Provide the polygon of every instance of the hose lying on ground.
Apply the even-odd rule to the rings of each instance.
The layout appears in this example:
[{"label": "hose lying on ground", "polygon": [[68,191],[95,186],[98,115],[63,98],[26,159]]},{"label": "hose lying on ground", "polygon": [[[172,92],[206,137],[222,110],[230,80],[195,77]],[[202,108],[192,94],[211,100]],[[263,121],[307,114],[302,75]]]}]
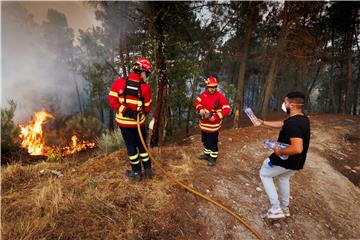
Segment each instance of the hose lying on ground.
[{"label": "hose lying on ground", "polygon": [[143,145],[149,156],[149,157],[156,167],[160,169],[163,173],[166,176],[171,180],[181,187],[190,192],[220,208],[232,216],[239,222],[255,235],[257,239],[261,240],[263,239],[260,235],[252,226],[247,223],[237,214],[233,211],[223,205],[195,190],[186,185],[179,180],[173,175],[169,173],[163,168],[159,162],[157,162],[151,154],[148,148],[142,135],[139,118],[140,113],[137,116],[137,127],[140,138]]}]

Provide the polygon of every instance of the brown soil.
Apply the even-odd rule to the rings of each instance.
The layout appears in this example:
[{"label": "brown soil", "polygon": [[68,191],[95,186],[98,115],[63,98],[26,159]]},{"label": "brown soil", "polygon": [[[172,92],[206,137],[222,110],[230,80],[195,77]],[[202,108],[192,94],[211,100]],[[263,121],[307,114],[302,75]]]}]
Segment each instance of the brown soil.
[{"label": "brown soil", "polygon": [[[86,161],[74,159],[60,163],[41,162],[37,164],[27,165],[13,164],[2,168],[2,216],[2,239],[254,239],[253,235],[226,213],[193,195],[181,189],[167,179],[155,168],[155,179],[134,184],[124,178],[123,173],[128,166],[125,149],[106,156],[91,157]],[[258,172],[262,162],[271,152],[262,146],[263,139],[276,138],[278,131],[273,129],[248,127],[237,129],[227,129],[220,133],[220,153],[217,166],[212,168],[207,166],[205,162],[196,159],[202,148],[199,135],[195,135],[183,140],[181,144],[152,149],[153,153],[166,169],[197,190],[231,208],[255,228],[266,239],[360,239],[360,191],[359,187],[360,118],[342,115],[311,116],[312,128],[312,138],[305,169],[297,173],[291,180],[292,199],[290,205],[292,217],[273,223],[264,220],[264,214],[269,206],[266,193],[256,191],[256,187],[262,187]],[[65,175],[59,178],[49,170],[59,170]]]}]

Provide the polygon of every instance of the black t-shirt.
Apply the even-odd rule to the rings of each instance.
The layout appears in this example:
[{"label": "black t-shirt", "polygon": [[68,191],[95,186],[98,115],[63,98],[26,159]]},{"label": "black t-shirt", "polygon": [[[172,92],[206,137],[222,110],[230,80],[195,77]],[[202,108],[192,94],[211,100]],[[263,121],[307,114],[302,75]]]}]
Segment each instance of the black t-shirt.
[{"label": "black t-shirt", "polygon": [[284,124],[279,134],[278,142],[282,143],[291,144],[290,138],[303,138],[303,149],[302,153],[295,155],[291,155],[287,160],[283,160],[278,156],[274,153],[269,157],[272,164],[283,167],[287,169],[298,170],[303,169],[309,145],[310,137],[310,121],[306,115],[297,115],[290,117],[284,121]]}]

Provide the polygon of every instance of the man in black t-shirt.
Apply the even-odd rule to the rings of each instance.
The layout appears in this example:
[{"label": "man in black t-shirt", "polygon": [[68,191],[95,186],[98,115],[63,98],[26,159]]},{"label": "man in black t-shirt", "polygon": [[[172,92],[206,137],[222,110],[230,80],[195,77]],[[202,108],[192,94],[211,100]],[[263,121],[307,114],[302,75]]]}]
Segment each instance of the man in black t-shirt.
[{"label": "man in black t-shirt", "polygon": [[[275,147],[274,152],[270,157],[265,160],[260,170],[260,177],[271,204],[271,208],[268,210],[267,217],[270,219],[277,219],[291,216],[288,206],[289,205],[290,187],[290,178],[295,172],[295,170],[303,169],[309,145],[310,137],[310,123],[308,117],[304,114],[302,109],[305,101],[305,95],[299,92],[290,92],[285,98],[281,109],[289,114],[289,116],[285,121],[268,121],[258,120],[265,126],[281,128],[278,139],[278,142],[288,144],[286,148]],[[273,181],[273,177],[278,177],[278,184],[279,196]]]}]

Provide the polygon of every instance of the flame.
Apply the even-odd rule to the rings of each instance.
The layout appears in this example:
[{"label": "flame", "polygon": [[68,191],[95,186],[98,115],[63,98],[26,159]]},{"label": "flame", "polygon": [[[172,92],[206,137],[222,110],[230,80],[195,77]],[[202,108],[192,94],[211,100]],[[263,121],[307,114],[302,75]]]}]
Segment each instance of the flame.
[{"label": "flame", "polygon": [[21,144],[22,148],[27,148],[29,154],[32,155],[45,155],[45,143],[44,143],[42,127],[45,122],[47,118],[53,118],[53,117],[50,113],[43,111],[35,113],[35,116],[31,122],[26,126],[19,125],[20,129],[20,138],[22,139]]},{"label": "flame", "polygon": [[95,143],[87,141],[81,141],[81,143],[76,135],[73,135],[71,139],[71,145],[63,148],[63,155],[66,155],[73,154],[82,150],[86,148],[93,148],[95,147]]},{"label": "flame", "polygon": [[[60,149],[54,146],[46,146],[43,135],[43,126],[48,118],[54,118],[50,113],[43,111],[36,113],[32,121],[26,126],[19,125],[20,129],[19,137],[21,138],[21,146],[27,149],[30,155],[40,155],[47,156],[47,153],[57,149]],[[69,146],[67,146],[60,148],[61,155],[64,156],[68,155],[73,154],[87,148],[95,148],[95,142],[85,141],[80,141],[76,135],[71,136],[71,142]]]}]

